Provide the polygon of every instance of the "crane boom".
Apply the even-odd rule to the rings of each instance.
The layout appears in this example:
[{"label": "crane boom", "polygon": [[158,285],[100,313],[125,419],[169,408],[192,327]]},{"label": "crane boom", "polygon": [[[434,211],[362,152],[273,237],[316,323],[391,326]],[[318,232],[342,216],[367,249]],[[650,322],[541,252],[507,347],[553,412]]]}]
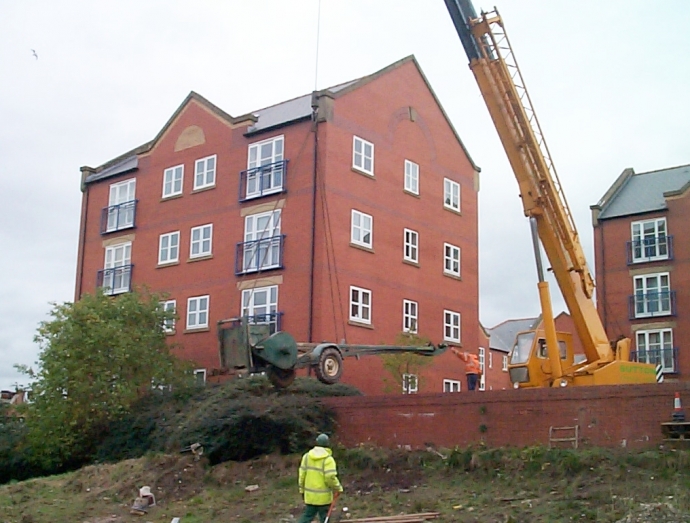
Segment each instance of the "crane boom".
[{"label": "crane boom", "polygon": [[444,0],[448,9],[470,63],[470,68],[474,74],[518,183],[525,215],[536,220],[538,234],[583,346],[588,363],[611,361],[614,357],[609,341],[593,300],[594,280],[588,267],[575,225],[524,81],[498,11],[483,12],[478,17],[470,0]]}]

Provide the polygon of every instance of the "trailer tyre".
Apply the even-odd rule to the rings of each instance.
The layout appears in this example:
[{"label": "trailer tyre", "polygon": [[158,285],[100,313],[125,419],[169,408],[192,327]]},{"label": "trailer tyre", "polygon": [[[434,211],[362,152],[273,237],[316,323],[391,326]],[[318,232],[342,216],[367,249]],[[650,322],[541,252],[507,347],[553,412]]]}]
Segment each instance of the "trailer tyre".
[{"label": "trailer tyre", "polygon": [[295,378],[296,373],[294,369],[289,369],[285,370],[269,365],[266,369],[266,373],[268,377],[270,382],[277,388],[285,388],[292,384]]},{"label": "trailer tyre", "polygon": [[326,384],[335,384],[340,380],[343,370],[343,361],[340,352],[334,348],[327,348],[321,352],[317,365],[315,367],[315,372],[319,381]]}]

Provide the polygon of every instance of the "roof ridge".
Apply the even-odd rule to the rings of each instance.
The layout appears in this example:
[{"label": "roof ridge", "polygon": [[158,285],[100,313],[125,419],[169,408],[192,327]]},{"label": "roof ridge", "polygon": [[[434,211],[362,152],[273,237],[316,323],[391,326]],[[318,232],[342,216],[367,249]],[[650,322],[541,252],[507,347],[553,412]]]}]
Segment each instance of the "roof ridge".
[{"label": "roof ridge", "polygon": [[633,176],[637,176],[641,175],[658,173],[660,172],[673,170],[685,167],[690,167],[690,164],[682,164],[684,165],[679,165],[672,167],[657,169],[650,171],[642,172],[638,173],[634,173]]}]

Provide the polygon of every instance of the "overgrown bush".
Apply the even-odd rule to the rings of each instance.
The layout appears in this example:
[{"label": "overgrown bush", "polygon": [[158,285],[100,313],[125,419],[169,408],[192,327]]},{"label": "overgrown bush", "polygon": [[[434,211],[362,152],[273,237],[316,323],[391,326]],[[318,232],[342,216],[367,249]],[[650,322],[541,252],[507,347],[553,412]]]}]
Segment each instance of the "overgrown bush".
[{"label": "overgrown bush", "polygon": [[356,389],[345,385],[324,385],[316,380],[307,378],[298,379],[286,390],[276,390],[265,377],[257,376],[198,389],[192,394],[176,395],[162,392],[140,401],[126,417],[111,424],[109,434],[99,447],[97,457],[98,461],[114,461],[138,457],[150,451],[175,452],[199,442],[212,464],[233,460],[246,460],[262,454],[274,452],[291,453],[303,450],[312,444],[314,435],[320,432],[334,432],[334,414],[317,399],[326,396],[360,395]]}]

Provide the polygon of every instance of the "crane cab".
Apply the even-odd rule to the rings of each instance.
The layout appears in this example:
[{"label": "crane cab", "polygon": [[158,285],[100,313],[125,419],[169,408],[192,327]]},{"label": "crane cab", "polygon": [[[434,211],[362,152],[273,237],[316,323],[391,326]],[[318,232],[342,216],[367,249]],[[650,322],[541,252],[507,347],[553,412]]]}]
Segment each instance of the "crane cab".
[{"label": "crane cab", "polygon": [[560,375],[574,366],[574,357],[572,335],[564,332],[556,332],[558,348],[558,359],[561,367],[560,372],[554,373],[552,369],[552,360],[549,356],[547,347],[545,331],[541,330],[523,331],[517,334],[514,345],[509,356],[508,368],[510,379],[515,388],[538,387],[551,386],[555,374]]}]

